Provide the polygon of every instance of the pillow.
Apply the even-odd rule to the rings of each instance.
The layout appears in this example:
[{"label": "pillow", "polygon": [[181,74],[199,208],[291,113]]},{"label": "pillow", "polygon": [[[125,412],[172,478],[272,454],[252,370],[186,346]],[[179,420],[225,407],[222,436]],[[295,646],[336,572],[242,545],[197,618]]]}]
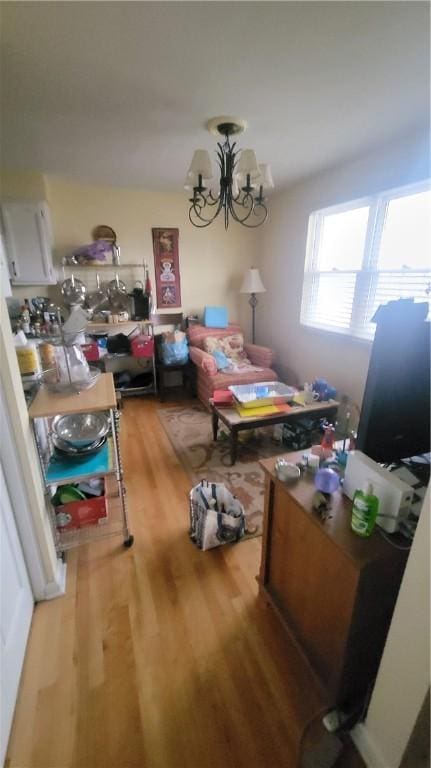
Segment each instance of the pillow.
[{"label": "pillow", "polygon": [[214,355],[214,352],[219,351],[224,352],[223,343],[223,338],[218,338],[214,336],[206,336],[203,341],[203,346],[204,350],[210,354]]},{"label": "pillow", "polygon": [[221,351],[233,362],[241,362],[249,360],[244,350],[244,338],[242,333],[235,333],[221,338],[209,336],[204,339],[203,344],[205,351],[212,355],[217,351]]},{"label": "pillow", "polygon": [[228,357],[223,352],[219,350],[215,350],[212,354],[216,362],[217,366],[217,370],[224,370],[231,367],[232,364]]},{"label": "pillow", "polygon": [[210,328],[226,328],[228,324],[228,315],[227,308],[223,307],[205,307],[204,314],[204,323],[205,327]]},{"label": "pillow", "polygon": [[234,362],[238,362],[247,361],[247,356],[244,350],[244,338],[242,333],[237,333],[225,337],[221,339],[222,343],[222,349],[227,357]]}]

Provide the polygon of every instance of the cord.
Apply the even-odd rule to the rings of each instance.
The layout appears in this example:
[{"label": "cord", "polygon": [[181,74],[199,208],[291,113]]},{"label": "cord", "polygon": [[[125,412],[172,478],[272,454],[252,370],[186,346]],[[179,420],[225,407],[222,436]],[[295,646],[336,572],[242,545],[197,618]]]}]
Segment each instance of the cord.
[{"label": "cord", "polygon": [[303,759],[303,752],[305,744],[306,738],[311,727],[317,720],[321,721],[324,716],[334,709],[328,705],[322,708],[309,719],[306,724],[302,730],[298,746],[298,768],[300,768],[303,764],[302,757]]},{"label": "cord", "polygon": [[411,549],[411,542],[409,546],[405,546],[399,545],[393,542],[384,532],[378,525],[377,529],[381,535],[390,545],[399,550],[406,550],[406,551]]}]

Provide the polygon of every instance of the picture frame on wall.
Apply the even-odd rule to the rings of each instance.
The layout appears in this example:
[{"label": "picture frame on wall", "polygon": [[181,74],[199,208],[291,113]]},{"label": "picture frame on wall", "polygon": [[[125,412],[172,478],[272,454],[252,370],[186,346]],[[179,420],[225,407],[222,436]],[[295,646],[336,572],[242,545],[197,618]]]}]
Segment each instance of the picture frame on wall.
[{"label": "picture frame on wall", "polygon": [[156,299],[158,309],[177,308],[181,308],[181,290],[179,264],[179,228],[152,228],[155,273]]}]

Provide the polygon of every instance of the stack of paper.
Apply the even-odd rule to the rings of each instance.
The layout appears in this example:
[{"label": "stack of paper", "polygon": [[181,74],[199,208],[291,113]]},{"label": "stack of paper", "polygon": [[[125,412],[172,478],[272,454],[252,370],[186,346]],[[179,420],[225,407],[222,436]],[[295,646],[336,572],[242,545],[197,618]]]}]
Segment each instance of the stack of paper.
[{"label": "stack of paper", "polygon": [[275,405],[268,405],[253,407],[253,408],[241,406],[238,402],[234,403],[241,418],[248,418],[252,417],[255,418],[278,414],[281,413],[287,413],[291,410],[291,406],[286,403]]}]

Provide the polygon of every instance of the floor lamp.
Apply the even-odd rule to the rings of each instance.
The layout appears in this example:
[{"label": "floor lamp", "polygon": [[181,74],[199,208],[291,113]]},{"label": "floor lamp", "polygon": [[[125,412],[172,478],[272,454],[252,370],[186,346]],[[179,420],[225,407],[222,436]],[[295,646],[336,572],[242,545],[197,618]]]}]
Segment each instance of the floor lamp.
[{"label": "floor lamp", "polygon": [[245,293],[250,294],[249,303],[252,309],[252,343],[255,344],[255,310],[258,302],[256,294],[265,292],[266,290],[262,283],[258,269],[252,267],[247,272],[244,278],[240,291],[240,293]]}]

